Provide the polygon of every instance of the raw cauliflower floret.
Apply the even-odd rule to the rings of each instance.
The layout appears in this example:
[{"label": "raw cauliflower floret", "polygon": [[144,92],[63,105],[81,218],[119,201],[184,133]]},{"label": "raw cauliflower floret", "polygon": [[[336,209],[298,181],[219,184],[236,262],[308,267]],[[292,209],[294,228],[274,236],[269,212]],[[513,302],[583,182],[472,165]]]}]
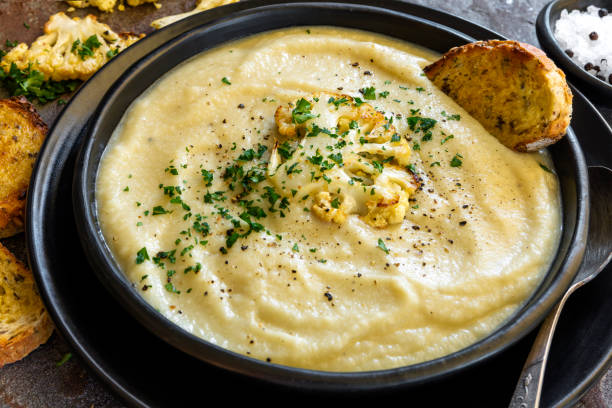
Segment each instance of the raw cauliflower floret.
[{"label": "raw cauliflower floret", "polygon": [[97,22],[95,16],[89,15],[83,19],[67,17],[62,11],[51,16],[44,28],[44,34],[36,39],[29,48],[24,42],[10,51],[0,62],[0,66],[8,73],[12,63],[16,64],[19,69],[23,70],[29,67],[41,72],[47,80],[51,79],[57,81],[73,79],[86,80],[117,54],[144,36],[130,33],[122,33],[118,34],[112,31],[108,25]]},{"label": "raw cauliflower floret", "polygon": [[350,214],[359,214],[366,223],[378,228],[402,222],[408,209],[409,198],[418,186],[414,176],[408,169],[411,150],[407,141],[397,133],[390,120],[367,103],[355,100],[350,96],[331,93],[318,93],[308,98],[302,98],[288,105],[279,107],[274,115],[280,136],[271,155],[268,168],[269,177],[277,187],[296,192],[295,196],[301,200],[307,195],[315,198],[310,211],[323,220],[342,224]]},{"label": "raw cauliflower floret", "polygon": [[81,8],[91,7],[95,7],[104,12],[113,12],[115,6],[118,0],[67,0],[66,2],[71,6]]},{"label": "raw cauliflower floret", "polygon": [[[173,23],[197,13],[201,12],[217,7],[237,2],[240,0],[198,0],[195,8],[191,11],[184,13],[168,16],[155,20],[151,23],[151,27],[158,29],[162,28]],[[127,0],[130,1],[135,1],[133,0]]]}]

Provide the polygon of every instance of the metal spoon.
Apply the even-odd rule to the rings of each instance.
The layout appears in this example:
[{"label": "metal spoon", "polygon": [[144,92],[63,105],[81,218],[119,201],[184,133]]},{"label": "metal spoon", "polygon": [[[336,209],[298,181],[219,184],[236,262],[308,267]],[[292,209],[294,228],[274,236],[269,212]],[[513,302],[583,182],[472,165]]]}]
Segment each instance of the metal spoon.
[{"label": "metal spoon", "polygon": [[587,244],[583,261],[579,270],[570,287],[542,324],[524,367],[514,392],[509,408],[538,408],[540,399],[545,368],[554,331],[561,311],[566,301],[575,290],[591,280],[608,264],[612,257],[612,170],[605,167],[589,167],[590,206],[590,217]]}]

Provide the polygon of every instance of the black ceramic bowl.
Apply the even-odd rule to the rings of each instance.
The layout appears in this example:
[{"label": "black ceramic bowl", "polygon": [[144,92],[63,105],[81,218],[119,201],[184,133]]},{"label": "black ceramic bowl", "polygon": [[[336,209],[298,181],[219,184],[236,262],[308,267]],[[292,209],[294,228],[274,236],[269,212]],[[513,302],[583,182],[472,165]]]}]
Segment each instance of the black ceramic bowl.
[{"label": "black ceramic bowl", "polygon": [[606,8],[612,13],[612,0],[556,0],[551,2],[541,10],[538,16],[536,24],[536,30],[538,38],[543,48],[547,53],[560,67],[568,76],[571,81],[587,90],[595,93],[604,98],[612,98],[612,84],[601,80],[590,74],[581,66],[566,54],[557,41],[554,35],[555,25],[560,16],[561,12],[565,9],[569,11],[576,10],[584,11],[590,4],[602,8]]},{"label": "black ceramic bowl", "polygon": [[579,265],[584,250],[588,212],[588,187],[586,165],[574,133],[570,130],[565,138],[550,149],[553,157],[561,184],[563,211],[563,234],[555,260],[540,286],[524,306],[492,334],[473,345],[447,356],[415,365],[385,370],[365,372],[336,373],[302,369],[268,363],[226,350],[192,335],[165,318],[146,302],[121,271],[100,230],[95,201],[96,177],[100,160],[113,131],[130,104],[156,80],[181,62],[201,52],[226,42],[268,30],[305,25],[329,25],[362,29],[391,36],[421,45],[439,52],[469,42],[469,38],[456,31],[423,19],[378,7],[338,2],[330,3],[301,3],[271,4],[239,11],[193,29],[161,46],[136,63],[115,82],[98,106],[76,163],[73,190],[76,223],[85,253],[98,278],[128,312],[156,335],[175,347],[201,360],[232,371],[279,384],[319,390],[370,390],[386,387],[416,385],[454,373],[494,355],[516,342],[536,326],[569,285]]}]

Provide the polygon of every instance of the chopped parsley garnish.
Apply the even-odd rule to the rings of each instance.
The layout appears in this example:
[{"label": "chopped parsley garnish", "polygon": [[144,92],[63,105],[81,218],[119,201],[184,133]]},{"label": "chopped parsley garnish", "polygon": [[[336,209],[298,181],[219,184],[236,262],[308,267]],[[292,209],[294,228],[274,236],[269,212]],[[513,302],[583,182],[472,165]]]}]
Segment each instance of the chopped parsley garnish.
[{"label": "chopped parsley garnish", "polygon": [[407,122],[410,130],[417,132],[421,131],[421,132],[425,133],[433,128],[437,122],[434,118],[427,118],[419,116],[412,116],[407,118]]},{"label": "chopped parsley garnish", "polygon": [[230,80],[226,77],[223,77],[222,80],[223,83],[228,85],[232,85],[231,84]]},{"label": "chopped parsley garnish", "polygon": [[376,89],[373,87],[368,87],[366,88],[360,89],[360,91],[363,95],[366,100],[375,100],[376,98]]},{"label": "chopped parsley garnish", "polygon": [[281,157],[286,160],[290,158],[294,153],[296,150],[296,148],[293,148],[286,140],[285,142],[277,147],[277,150]]},{"label": "chopped parsley garnish", "polygon": [[442,111],[441,114],[443,116],[448,120],[454,120],[459,121],[461,118],[459,114],[454,114],[450,115],[448,114],[444,111]]},{"label": "chopped parsley garnish", "polygon": [[380,237],[378,240],[377,247],[382,250],[387,254],[389,254],[389,250],[386,246],[384,242]]},{"label": "chopped parsley garnish", "polygon": [[328,101],[329,104],[332,104],[338,109],[340,105],[349,103],[348,102],[348,99],[344,97],[336,99],[334,97],[330,97]]},{"label": "chopped parsley garnish", "polygon": [[311,129],[310,130],[306,135],[306,137],[315,137],[319,135],[325,129],[320,128],[318,125],[314,124],[313,124]]},{"label": "chopped parsley garnish", "polygon": [[21,71],[13,61],[8,72],[0,68],[0,82],[4,88],[8,91],[11,96],[18,96],[22,95],[31,100],[36,99],[42,104],[52,101],[58,98],[62,95],[74,91],[81,82],[78,80],[67,80],[61,81],[45,80],[44,75],[30,66]]},{"label": "chopped parsley garnish", "polygon": [[321,164],[323,160],[323,157],[317,150],[316,155],[313,156],[309,156],[307,159],[309,162],[315,165],[319,165]]},{"label": "chopped parsley garnish", "polygon": [[155,206],[152,211],[152,215],[161,215],[166,214],[171,212],[165,209],[161,206]]},{"label": "chopped parsley garnish", "polygon": [[307,121],[316,117],[317,116],[311,113],[312,106],[310,102],[303,98],[302,98],[296,103],[296,107],[292,111],[292,118],[294,123],[301,124]]},{"label": "chopped parsley garnish", "polygon": [[226,239],[226,244],[227,248],[231,248],[238,239],[241,236],[236,232],[231,232],[231,233]]},{"label": "chopped parsley garnish", "polygon": [[150,260],[146,247],[142,247],[137,253],[136,260],[136,264],[141,264],[146,260]]},{"label": "chopped parsley garnish", "polygon": [[340,203],[338,197],[337,197],[332,200],[330,204],[331,204],[332,208],[338,209],[340,205]]},{"label": "chopped parsley garnish", "polygon": [[391,142],[399,142],[401,139],[400,135],[396,133],[391,137]]},{"label": "chopped parsley garnish", "polygon": [[208,187],[212,186],[213,177],[213,173],[208,171],[202,168],[201,173],[206,187]]},{"label": "chopped parsley garnish", "polygon": [[87,38],[82,44],[79,38],[74,41],[71,47],[71,52],[79,56],[81,60],[85,60],[86,58],[94,56],[94,50],[98,48],[102,45],[98,39],[97,35],[93,33],[93,35]]},{"label": "chopped parsley garnish", "polygon": [[545,171],[549,173],[554,174],[554,172],[549,168],[543,164],[541,163],[539,163],[539,166]]},{"label": "chopped parsley garnish", "polygon": [[64,355],[56,364],[57,367],[60,367],[67,362],[72,358],[72,353],[69,352],[65,354]]},{"label": "chopped parsley garnish", "polygon": [[450,162],[451,167],[460,167],[462,164],[462,160],[460,160],[464,157],[458,153],[454,155]]},{"label": "chopped parsley garnish", "polygon": [[374,160],[372,162],[373,167],[380,173],[382,173],[384,168],[384,166],[381,162]]},{"label": "chopped parsley garnish", "polygon": [[169,282],[164,286],[167,291],[173,293],[180,294],[181,292],[177,290],[172,282]]},{"label": "chopped parsley garnish", "polygon": [[343,165],[343,158],[342,153],[336,153],[328,155],[328,158],[335,162],[340,167],[344,166]]},{"label": "chopped parsley garnish", "polygon": [[379,97],[385,98],[389,95],[389,91],[384,91],[379,93]]},{"label": "chopped parsley garnish", "polygon": [[454,138],[454,135],[450,134],[452,135],[447,136],[443,139],[442,140],[440,144],[444,144],[445,143],[449,140]]},{"label": "chopped parsley garnish", "polygon": [[106,55],[109,60],[115,57],[119,52],[119,48],[114,48],[116,49],[111,49],[107,51]]},{"label": "chopped parsley garnish", "polygon": [[427,131],[422,137],[421,140],[424,141],[428,141],[432,140],[432,133],[431,131]]},{"label": "chopped parsley garnish", "polygon": [[263,188],[267,191],[262,195],[262,198],[267,198],[269,203],[273,206],[281,197],[275,190],[274,187],[266,186]]},{"label": "chopped parsley garnish", "polygon": [[295,243],[292,248],[292,251],[297,252],[299,252],[299,247],[297,243]]},{"label": "chopped parsley garnish", "polygon": [[211,193],[207,191],[207,192],[204,197],[204,202],[212,205],[213,201],[224,201],[226,198],[223,191],[219,191],[212,193]]},{"label": "chopped parsley garnish", "polygon": [[179,174],[178,171],[174,165],[169,165],[165,170],[165,172],[168,172],[173,175],[177,175]]},{"label": "chopped parsley garnish", "polygon": [[294,174],[298,174],[302,172],[302,169],[297,168],[297,167],[299,163],[297,162],[287,168],[286,166],[286,171],[287,175]]}]

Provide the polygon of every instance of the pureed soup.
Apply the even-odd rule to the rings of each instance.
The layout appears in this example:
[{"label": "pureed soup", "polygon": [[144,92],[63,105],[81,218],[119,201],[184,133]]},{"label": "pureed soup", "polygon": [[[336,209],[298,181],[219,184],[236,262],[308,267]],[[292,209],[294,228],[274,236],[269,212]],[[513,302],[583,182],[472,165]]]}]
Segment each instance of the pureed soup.
[{"label": "pureed soup", "polygon": [[186,331],[227,349],[277,364],[328,371],[378,370],[422,362],[455,352],[490,334],[526,301],[547,271],[557,248],[561,226],[559,187],[548,153],[517,153],[507,149],[422,74],[422,68],[437,58],[434,53],[401,41],[366,32],[325,27],[306,27],[262,33],[200,54],[169,72],[133,103],[112,136],[100,166],[95,194],[103,235],[121,267],[145,300]]}]

